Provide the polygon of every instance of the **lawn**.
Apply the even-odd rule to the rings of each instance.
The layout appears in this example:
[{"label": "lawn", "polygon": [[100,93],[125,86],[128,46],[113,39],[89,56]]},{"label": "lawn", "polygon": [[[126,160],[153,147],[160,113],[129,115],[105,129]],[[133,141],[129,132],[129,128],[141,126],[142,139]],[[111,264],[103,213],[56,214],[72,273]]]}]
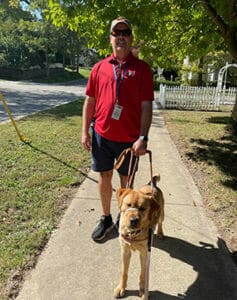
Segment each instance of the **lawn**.
[{"label": "lawn", "polygon": [[233,252],[237,250],[237,241],[236,239],[237,225],[237,138],[232,135],[230,123],[231,123],[230,112],[225,106],[226,111],[218,112],[208,112],[168,110],[163,111],[164,118],[169,131],[185,163],[188,167],[201,193],[210,214],[230,248]]},{"label": "lawn", "polygon": [[6,294],[14,295],[17,291],[17,285],[24,271],[34,265],[39,254],[47,241],[50,235],[55,228],[69,203],[76,189],[85,178],[90,162],[89,153],[82,150],[80,142],[81,118],[83,98],[74,102],[28,117],[17,122],[18,129],[31,143],[21,143],[11,123],[0,125],[1,132],[0,139],[0,214],[0,299],[8,299]]}]

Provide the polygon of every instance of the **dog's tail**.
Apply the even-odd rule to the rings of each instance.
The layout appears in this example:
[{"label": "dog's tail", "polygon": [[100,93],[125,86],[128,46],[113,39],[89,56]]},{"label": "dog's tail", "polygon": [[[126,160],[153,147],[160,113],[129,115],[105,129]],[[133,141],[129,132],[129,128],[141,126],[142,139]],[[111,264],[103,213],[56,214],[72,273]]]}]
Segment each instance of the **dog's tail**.
[{"label": "dog's tail", "polygon": [[158,175],[153,176],[151,180],[148,184],[149,185],[155,186],[158,184],[156,183],[160,181],[160,173],[156,174]]}]

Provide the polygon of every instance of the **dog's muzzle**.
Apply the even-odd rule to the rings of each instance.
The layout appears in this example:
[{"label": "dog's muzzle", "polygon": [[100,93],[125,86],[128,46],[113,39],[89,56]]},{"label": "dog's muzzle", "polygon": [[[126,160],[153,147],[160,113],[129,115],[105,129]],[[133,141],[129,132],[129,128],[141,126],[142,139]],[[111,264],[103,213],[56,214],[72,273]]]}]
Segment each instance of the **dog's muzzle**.
[{"label": "dog's muzzle", "polygon": [[137,217],[132,216],[130,219],[130,224],[131,228],[136,228],[139,222],[139,218]]},{"label": "dog's muzzle", "polygon": [[[139,217],[134,215],[132,215],[129,220],[130,222],[130,227],[132,228],[136,228],[138,226],[139,222]],[[125,212],[129,212],[132,211],[137,212],[138,210],[137,208],[133,208],[129,207],[130,208],[127,208]]]}]

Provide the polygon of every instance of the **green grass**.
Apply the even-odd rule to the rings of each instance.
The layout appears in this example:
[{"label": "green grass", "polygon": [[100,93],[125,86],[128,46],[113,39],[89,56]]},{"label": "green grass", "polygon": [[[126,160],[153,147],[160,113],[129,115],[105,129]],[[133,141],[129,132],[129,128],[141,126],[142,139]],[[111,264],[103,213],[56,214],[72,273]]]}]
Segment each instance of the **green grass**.
[{"label": "green grass", "polygon": [[27,144],[20,141],[12,125],[8,124],[0,125],[1,134],[0,139],[0,255],[0,299],[6,299],[8,291],[6,287],[7,281],[18,270],[23,270],[33,265],[36,257],[47,240],[52,231],[57,225],[59,220],[68,204],[75,189],[73,187],[78,185],[84,180],[86,171],[90,164],[89,152],[83,151],[80,142],[81,122],[82,104],[84,100],[80,99],[74,102],[28,117],[17,122],[20,132],[32,142]]},{"label": "green grass", "polygon": [[236,137],[233,137],[230,124],[231,124],[230,111],[218,112],[199,112],[167,110],[163,113],[169,131],[179,150],[182,157],[189,168],[204,198],[205,203],[213,213],[212,215],[216,223],[232,247],[236,248],[236,235],[237,205],[237,142]]}]

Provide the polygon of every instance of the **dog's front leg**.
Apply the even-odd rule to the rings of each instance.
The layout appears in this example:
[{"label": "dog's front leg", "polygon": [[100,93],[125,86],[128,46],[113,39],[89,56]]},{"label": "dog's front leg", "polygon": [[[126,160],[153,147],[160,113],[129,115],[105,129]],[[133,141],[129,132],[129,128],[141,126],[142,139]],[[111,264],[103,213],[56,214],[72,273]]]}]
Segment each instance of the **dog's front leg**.
[{"label": "dog's front leg", "polygon": [[140,250],[140,261],[141,267],[140,280],[139,285],[140,289],[139,292],[139,296],[143,299],[144,299],[145,287],[145,283],[146,277],[145,279],[146,273],[146,268],[147,252],[147,248],[145,247]]},{"label": "dog's front leg", "polygon": [[131,255],[131,251],[129,247],[129,246],[124,243],[123,244],[121,248],[121,256],[122,260],[121,271],[120,281],[119,285],[115,288],[114,293],[114,297],[117,298],[122,297],[125,295],[125,291],[127,284],[128,272]]}]

